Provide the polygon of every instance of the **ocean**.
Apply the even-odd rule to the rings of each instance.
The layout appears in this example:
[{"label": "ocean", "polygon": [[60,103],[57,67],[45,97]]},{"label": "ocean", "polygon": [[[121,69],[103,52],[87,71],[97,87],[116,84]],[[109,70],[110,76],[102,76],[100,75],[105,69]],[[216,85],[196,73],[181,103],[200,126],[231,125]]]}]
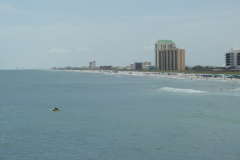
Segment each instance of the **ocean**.
[{"label": "ocean", "polygon": [[[176,79],[110,74],[98,74],[79,72],[49,71],[39,70],[9,70],[0,72],[1,79],[0,88],[0,160],[65,160],[69,159],[98,160],[183,160],[190,159],[213,160],[234,160],[240,159],[240,144],[239,140],[240,126],[240,82],[229,81]],[[61,111],[53,112],[54,107],[58,107]]]}]

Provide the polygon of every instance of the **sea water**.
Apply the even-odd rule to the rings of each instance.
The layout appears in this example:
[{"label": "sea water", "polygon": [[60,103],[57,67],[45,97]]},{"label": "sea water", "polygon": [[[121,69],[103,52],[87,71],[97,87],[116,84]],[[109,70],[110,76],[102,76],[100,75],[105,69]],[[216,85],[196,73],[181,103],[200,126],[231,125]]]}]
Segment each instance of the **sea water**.
[{"label": "sea water", "polygon": [[[240,83],[232,81],[201,80],[179,79],[159,78],[111,74],[94,74],[79,72],[24,70],[10,71],[0,71],[0,160],[31,160],[35,159],[60,160],[72,159],[95,160],[162,160],[210,159],[240,159],[240,143],[239,139],[240,127]],[[51,111],[55,107],[61,108],[58,112]]]}]

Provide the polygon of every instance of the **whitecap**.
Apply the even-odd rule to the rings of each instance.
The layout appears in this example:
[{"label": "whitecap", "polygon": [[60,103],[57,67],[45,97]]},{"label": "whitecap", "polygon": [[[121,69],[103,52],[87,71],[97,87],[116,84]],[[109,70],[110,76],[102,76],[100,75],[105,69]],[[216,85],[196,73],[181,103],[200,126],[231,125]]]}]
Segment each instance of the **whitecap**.
[{"label": "whitecap", "polygon": [[232,88],[232,90],[236,91],[240,91],[240,88]]},{"label": "whitecap", "polygon": [[185,89],[175,88],[167,87],[163,87],[159,89],[156,89],[156,91],[162,92],[163,91],[168,92],[183,93],[196,93],[194,94],[203,93],[210,93],[207,91],[203,91],[191,89]]}]

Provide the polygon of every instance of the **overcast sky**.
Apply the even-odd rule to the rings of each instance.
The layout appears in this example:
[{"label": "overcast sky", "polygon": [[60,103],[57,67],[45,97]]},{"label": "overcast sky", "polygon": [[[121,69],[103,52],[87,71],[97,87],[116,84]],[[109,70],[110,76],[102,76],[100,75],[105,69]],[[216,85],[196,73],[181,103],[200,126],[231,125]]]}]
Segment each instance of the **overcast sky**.
[{"label": "overcast sky", "polygon": [[186,55],[186,65],[190,66],[199,65],[225,65],[224,54],[234,46],[240,46],[240,0],[165,0],[86,0],[0,0],[0,69],[14,69],[17,67],[27,69],[40,69],[56,67],[75,66],[88,66],[89,62],[95,60],[97,66],[103,65],[124,66],[129,65],[134,62],[149,61],[154,64],[154,43],[160,39],[173,40],[178,48],[185,49]]}]

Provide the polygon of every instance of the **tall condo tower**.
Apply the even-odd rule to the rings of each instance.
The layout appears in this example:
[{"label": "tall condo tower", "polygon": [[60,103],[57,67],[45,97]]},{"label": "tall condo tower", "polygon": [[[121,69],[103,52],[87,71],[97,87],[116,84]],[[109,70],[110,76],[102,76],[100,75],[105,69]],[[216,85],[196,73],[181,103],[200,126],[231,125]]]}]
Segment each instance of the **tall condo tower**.
[{"label": "tall condo tower", "polygon": [[155,68],[158,70],[165,70],[174,71],[174,70],[178,71],[185,70],[185,49],[180,49],[176,48],[176,44],[171,40],[158,40],[155,44]]},{"label": "tall condo tower", "polygon": [[94,69],[96,66],[96,61],[92,61],[94,62],[90,62],[89,65],[89,69]]},{"label": "tall condo tower", "polygon": [[227,67],[232,70],[240,70],[240,47],[232,47],[232,48],[229,52],[225,53],[225,55],[226,67]]}]

